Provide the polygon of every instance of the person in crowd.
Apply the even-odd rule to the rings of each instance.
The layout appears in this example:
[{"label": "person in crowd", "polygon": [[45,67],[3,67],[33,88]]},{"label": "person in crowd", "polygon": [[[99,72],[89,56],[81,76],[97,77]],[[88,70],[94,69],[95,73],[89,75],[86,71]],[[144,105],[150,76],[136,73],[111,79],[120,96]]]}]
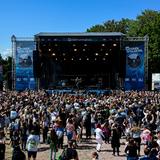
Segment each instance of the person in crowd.
[{"label": "person in crowd", "polygon": [[78,153],[76,149],[74,149],[74,146],[72,141],[68,141],[68,147],[67,148],[63,150],[61,157],[63,160],[64,156],[67,160],[79,160],[79,158]]},{"label": "person in crowd", "polygon": [[146,148],[148,148],[150,151],[149,155],[150,159],[155,159],[156,160],[157,158],[158,153],[159,149],[159,146],[153,136],[152,139],[152,140],[147,143]]},{"label": "person in crowd", "polygon": [[44,117],[42,122],[42,126],[43,138],[43,143],[46,143],[48,130],[49,130],[49,119],[48,121],[47,117]]},{"label": "person in crowd", "polygon": [[50,160],[55,160],[56,156],[56,152],[58,151],[58,137],[55,130],[53,128],[50,132],[50,136],[47,138],[49,138],[48,142],[49,140],[50,148]]},{"label": "person in crowd", "polygon": [[142,143],[146,145],[146,144],[152,140],[152,135],[150,130],[145,127],[142,132],[141,135],[141,137]]},{"label": "person in crowd", "polygon": [[18,145],[14,147],[12,154],[12,160],[26,160],[26,158],[25,153],[21,150],[19,145]]},{"label": "person in crowd", "polygon": [[145,148],[144,151],[144,156],[139,157],[139,159],[137,160],[150,160],[149,154],[150,152],[151,151],[147,148]]},{"label": "person in crowd", "polygon": [[111,130],[111,146],[113,149],[113,154],[115,157],[115,152],[117,152],[118,157],[119,155],[120,141],[121,134],[118,128],[117,124],[113,124]]},{"label": "person in crowd", "polygon": [[74,127],[73,120],[72,119],[68,119],[68,121],[66,125],[66,133],[68,141],[72,140],[75,130],[75,125]]},{"label": "person in crowd", "polygon": [[106,123],[102,125],[102,129],[104,137],[105,137],[104,141],[106,142],[104,143],[109,143],[109,141],[111,134],[111,130],[108,123],[106,121]]},{"label": "person in crowd", "polygon": [[28,130],[27,126],[25,122],[23,122],[20,130],[21,146],[22,150],[26,150],[26,146],[27,138],[28,134],[27,136],[27,130]]},{"label": "person in crowd", "polygon": [[157,143],[159,146],[159,151],[160,149],[160,130],[158,130],[157,133]]},{"label": "person in crowd", "polygon": [[103,135],[103,132],[101,128],[101,124],[98,123],[95,130],[96,138],[97,144],[96,149],[99,153],[101,151],[101,147],[103,143],[103,139],[106,137]]},{"label": "person in crowd", "polygon": [[127,155],[127,160],[138,160],[138,156],[137,151],[138,151],[138,147],[136,143],[133,138],[130,138],[128,143],[125,149],[126,157]]},{"label": "person in crowd", "polygon": [[5,138],[4,131],[2,130],[0,130],[0,160],[5,160],[5,151],[6,147],[5,142]]},{"label": "person in crowd", "polygon": [[60,147],[62,150],[63,146],[64,132],[64,128],[62,122],[62,120],[61,119],[57,119],[57,125],[55,129],[56,133],[58,137],[58,145],[57,143],[59,149]]},{"label": "person in crowd", "polygon": [[[103,124],[108,123],[112,131],[111,141],[114,149],[116,153],[116,148],[120,141],[119,131],[126,134],[123,138],[130,136],[137,142],[138,146],[138,156],[140,153],[140,139],[141,137],[142,141],[150,151],[149,156],[153,158],[158,155],[159,149],[160,148],[155,146],[155,141],[159,144],[159,137],[158,133],[160,121],[160,108],[159,110],[160,102],[160,92],[144,91],[127,91],[129,92],[121,91],[113,91],[108,95],[99,95],[85,93],[83,94],[76,93],[76,94],[65,93],[67,94],[60,93],[48,94],[46,90],[32,91],[27,90],[22,92],[10,91],[0,92],[0,129],[2,129],[6,126],[5,138],[8,138],[6,133],[9,132],[12,143],[13,149],[19,145],[21,146],[23,150],[25,149],[26,137],[31,134],[32,130],[36,130],[35,136],[42,137],[45,143],[46,139],[47,132],[45,132],[46,120],[48,124],[48,133],[51,128],[50,124],[54,122],[59,118],[62,120],[62,124],[63,128],[66,127],[66,134],[69,139],[66,140],[71,141],[75,140],[75,136],[78,132],[78,127],[80,127],[81,137],[82,139],[82,132],[85,137],[90,138],[90,130],[87,124],[84,123],[87,113],[92,114],[88,118],[91,125],[93,129],[101,130],[104,131]],[[142,134],[146,132],[144,126],[150,131],[151,140],[147,139],[146,135],[140,137],[142,130]],[[118,125],[117,130],[112,127],[111,126],[116,122]],[[96,124],[103,125],[99,129],[95,128]],[[96,139],[97,141],[97,146],[101,146],[98,143],[99,136],[97,135]],[[157,132],[157,139],[153,141],[151,137],[155,137]],[[60,136],[62,132],[58,131],[56,134]],[[57,126],[55,124],[55,128],[61,128]],[[89,131],[84,132],[84,128]],[[10,123],[8,128],[7,130],[8,123]],[[138,132],[136,127],[139,127]],[[4,119],[6,124],[4,125]]]},{"label": "person in crowd", "polygon": [[140,127],[139,127],[135,125],[135,127],[134,125],[131,129],[131,136],[137,144],[138,150],[138,155],[140,155],[141,139],[141,131]]},{"label": "person in crowd", "polygon": [[16,148],[14,147],[19,146],[20,142],[20,137],[18,132],[16,131],[14,131],[12,136],[11,139],[10,143],[11,143],[12,148]]},{"label": "person in crowd", "polygon": [[39,141],[39,137],[36,132],[37,131],[32,130],[27,140],[27,145],[28,159],[28,160],[32,159],[30,158],[33,157],[33,160],[36,160],[38,148]]},{"label": "person in crowd", "polygon": [[91,136],[91,116],[90,109],[88,106],[87,109],[86,114],[84,120],[84,125],[86,132],[86,139],[90,138],[89,139],[92,137]]}]

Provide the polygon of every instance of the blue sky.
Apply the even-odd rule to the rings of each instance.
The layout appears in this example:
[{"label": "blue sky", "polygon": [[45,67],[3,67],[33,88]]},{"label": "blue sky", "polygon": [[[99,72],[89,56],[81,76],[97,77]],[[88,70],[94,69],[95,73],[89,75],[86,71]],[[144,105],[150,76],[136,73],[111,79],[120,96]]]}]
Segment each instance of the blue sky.
[{"label": "blue sky", "polygon": [[13,34],[18,37],[33,37],[36,33],[43,32],[85,32],[87,28],[89,28],[96,24],[101,24],[106,21],[112,19],[119,20],[123,18],[135,19],[137,15],[142,14],[140,13],[146,9],[150,9],[160,11],[160,0],[0,0],[0,53],[4,56],[9,54],[11,47],[11,37]]}]

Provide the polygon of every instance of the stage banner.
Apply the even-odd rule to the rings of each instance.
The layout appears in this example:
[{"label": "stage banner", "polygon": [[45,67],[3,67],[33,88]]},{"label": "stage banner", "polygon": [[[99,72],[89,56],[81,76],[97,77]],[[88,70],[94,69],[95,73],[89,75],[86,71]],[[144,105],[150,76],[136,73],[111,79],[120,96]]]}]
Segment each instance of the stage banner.
[{"label": "stage banner", "polygon": [[144,85],[144,71],[145,73],[144,66],[144,42],[140,43],[134,43],[134,45],[129,45],[125,47],[126,53],[126,68],[125,85],[125,90],[143,90],[145,86]]},{"label": "stage banner", "polygon": [[15,72],[16,76],[15,89],[19,91],[25,90],[28,89],[32,90],[36,89],[36,84],[33,73],[33,50],[35,50],[35,42],[33,41],[17,41],[16,44],[16,48],[15,65]]}]

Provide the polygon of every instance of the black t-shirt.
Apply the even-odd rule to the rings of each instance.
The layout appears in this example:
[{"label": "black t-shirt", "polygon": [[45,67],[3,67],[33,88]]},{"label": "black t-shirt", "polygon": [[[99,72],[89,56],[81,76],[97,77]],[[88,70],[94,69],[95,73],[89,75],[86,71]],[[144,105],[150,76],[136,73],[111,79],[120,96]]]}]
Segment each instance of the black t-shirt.
[{"label": "black t-shirt", "polygon": [[67,156],[67,160],[74,159],[77,157],[77,151],[75,149],[71,148],[67,148],[66,152]]},{"label": "black t-shirt", "polygon": [[21,151],[23,150],[19,149],[21,148],[17,146],[17,148],[16,146],[13,150],[12,156],[12,160],[26,160],[26,157],[24,152]]},{"label": "black t-shirt", "polygon": [[125,150],[126,153],[128,153],[128,156],[133,157],[137,157],[137,149],[138,149],[136,145],[127,145],[126,149]]}]

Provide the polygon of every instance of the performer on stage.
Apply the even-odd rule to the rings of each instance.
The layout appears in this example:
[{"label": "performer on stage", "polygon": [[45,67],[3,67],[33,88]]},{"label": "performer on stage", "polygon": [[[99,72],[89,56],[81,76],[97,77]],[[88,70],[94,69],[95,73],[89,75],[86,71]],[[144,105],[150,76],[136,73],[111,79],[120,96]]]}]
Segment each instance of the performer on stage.
[{"label": "performer on stage", "polygon": [[76,76],[75,82],[75,86],[79,91],[79,85],[81,82],[81,78],[77,77]]}]

